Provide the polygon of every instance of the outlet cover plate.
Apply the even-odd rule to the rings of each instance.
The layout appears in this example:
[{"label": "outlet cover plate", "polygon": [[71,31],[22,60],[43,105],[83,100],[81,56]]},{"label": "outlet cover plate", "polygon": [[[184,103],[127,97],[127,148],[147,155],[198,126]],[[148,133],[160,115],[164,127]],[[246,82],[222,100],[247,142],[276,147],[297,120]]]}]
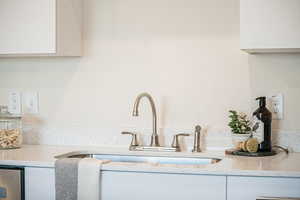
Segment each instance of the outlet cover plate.
[{"label": "outlet cover plate", "polygon": [[272,113],[272,118],[275,119],[279,120],[283,119],[283,114],[284,110],[283,105],[284,104],[283,99],[283,94],[279,93],[279,94],[270,95],[269,98],[269,106],[270,110]]},{"label": "outlet cover plate", "polygon": [[35,114],[39,113],[39,96],[38,92],[26,92],[24,95],[24,112],[26,113]]},{"label": "outlet cover plate", "polygon": [[8,100],[9,104],[8,107],[8,111],[13,114],[21,114],[21,92],[15,91],[11,91],[10,93],[9,91]]}]

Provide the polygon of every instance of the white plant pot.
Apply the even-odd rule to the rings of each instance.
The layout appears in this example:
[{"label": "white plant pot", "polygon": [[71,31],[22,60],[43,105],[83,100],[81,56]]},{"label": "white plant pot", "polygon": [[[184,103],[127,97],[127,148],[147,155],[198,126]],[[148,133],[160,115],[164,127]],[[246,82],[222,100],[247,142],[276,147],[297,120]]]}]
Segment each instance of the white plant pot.
[{"label": "white plant pot", "polygon": [[252,135],[250,134],[236,134],[232,133],[232,142],[235,148],[236,148],[240,145],[238,144],[245,141]]}]

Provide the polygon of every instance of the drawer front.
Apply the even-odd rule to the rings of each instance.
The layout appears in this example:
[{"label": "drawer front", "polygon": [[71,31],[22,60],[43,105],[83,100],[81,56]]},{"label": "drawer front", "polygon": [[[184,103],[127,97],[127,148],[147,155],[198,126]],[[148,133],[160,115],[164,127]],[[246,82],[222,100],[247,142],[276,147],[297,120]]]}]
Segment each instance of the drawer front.
[{"label": "drawer front", "polygon": [[261,199],[258,197],[270,197],[268,199],[277,199],[274,197],[280,197],[285,200],[287,197],[300,198],[300,178],[282,178],[260,177],[228,177],[227,181],[227,194],[229,200],[252,200]]},{"label": "drawer front", "polygon": [[122,200],[126,199],[137,200],[188,200],[226,200],[226,177],[224,176],[189,175],[177,174],[144,173],[128,172],[113,172],[104,171],[102,174],[102,183],[101,200]]}]

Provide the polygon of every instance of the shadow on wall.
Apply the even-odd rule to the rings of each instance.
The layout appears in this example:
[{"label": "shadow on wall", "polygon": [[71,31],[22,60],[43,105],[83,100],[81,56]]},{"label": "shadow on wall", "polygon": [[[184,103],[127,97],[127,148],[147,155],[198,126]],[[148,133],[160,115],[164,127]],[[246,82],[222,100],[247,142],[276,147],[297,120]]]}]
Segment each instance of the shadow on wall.
[{"label": "shadow on wall", "polygon": [[[253,99],[257,96],[270,96],[274,94],[281,93],[284,95],[284,116],[283,120],[273,120],[272,125],[273,129],[280,132],[293,131],[300,131],[299,117],[300,109],[298,103],[300,100],[300,54],[259,54],[255,55],[249,55],[250,78],[251,90],[251,95]],[[257,107],[257,103],[253,100],[252,110]]]},{"label": "shadow on wall", "polygon": [[35,115],[29,114],[25,114],[22,119],[23,127],[23,142],[26,144],[39,144],[40,142],[41,131],[44,124],[44,121],[37,116]]},{"label": "shadow on wall", "polygon": [[[23,137],[24,143],[31,144],[39,144],[43,138],[42,129],[48,119],[55,119],[61,109],[62,104],[65,102],[65,95],[75,74],[79,71],[79,63],[81,62],[81,58],[48,58],[0,58],[0,71],[1,77],[0,92],[1,104],[8,104],[7,96],[9,91],[13,91],[28,92],[35,91],[39,92],[40,111],[41,115],[24,114],[23,121],[24,132]],[[43,116],[44,112],[49,114]]]},{"label": "shadow on wall", "polygon": [[61,88],[66,86],[70,81],[74,75],[79,69],[79,66],[81,58],[48,58],[0,58],[0,65],[1,83],[0,88],[12,88],[16,89],[29,88]]}]

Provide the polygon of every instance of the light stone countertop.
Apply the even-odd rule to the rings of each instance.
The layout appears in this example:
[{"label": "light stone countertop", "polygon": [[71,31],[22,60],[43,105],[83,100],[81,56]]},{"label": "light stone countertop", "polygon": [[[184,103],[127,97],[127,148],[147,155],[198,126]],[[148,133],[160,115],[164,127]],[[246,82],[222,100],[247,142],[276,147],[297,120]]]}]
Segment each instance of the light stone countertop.
[{"label": "light stone countertop", "polygon": [[200,153],[192,153],[186,152],[178,153],[146,152],[132,152],[127,150],[127,148],[101,147],[64,146],[32,145],[24,145],[21,149],[7,150],[0,150],[0,165],[10,165],[30,167],[36,167],[53,168],[56,159],[53,157],[72,152],[96,153],[103,154],[114,154],[137,155],[169,156],[190,157],[209,157],[222,159],[221,161],[215,164],[203,165],[164,165],[144,163],[129,163],[111,162],[103,165],[102,170],[130,171],[139,172],[170,173],[197,174],[215,175],[260,176],[285,177],[296,177],[300,178],[300,153],[295,153],[285,154],[283,151],[275,156],[267,157],[261,157],[257,158],[249,157],[229,156],[224,154],[224,152],[212,151]]}]

